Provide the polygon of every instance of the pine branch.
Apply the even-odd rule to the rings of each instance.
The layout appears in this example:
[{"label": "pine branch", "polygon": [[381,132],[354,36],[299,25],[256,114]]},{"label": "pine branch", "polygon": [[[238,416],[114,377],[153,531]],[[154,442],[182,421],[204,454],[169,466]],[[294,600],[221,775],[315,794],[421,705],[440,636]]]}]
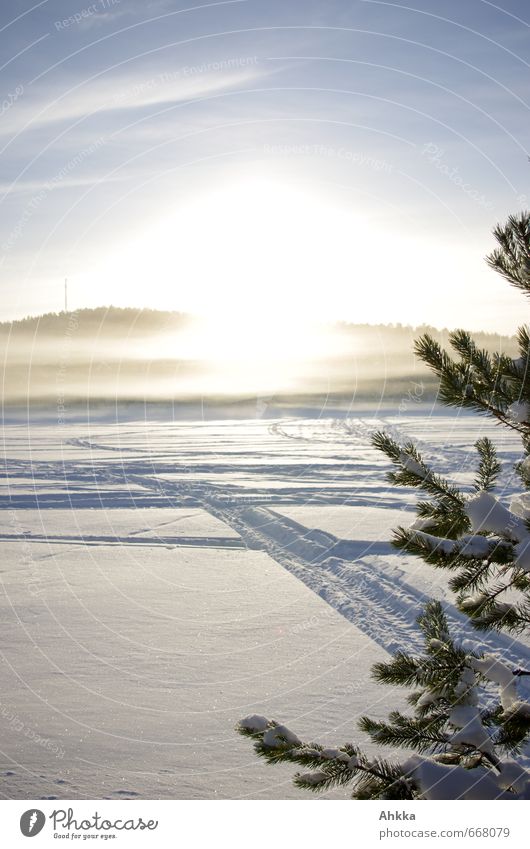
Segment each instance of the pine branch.
[{"label": "pine branch", "polygon": [[446,717],[443,715],[435,717],[408,717],[397,711],[391,711],[388,722],[374,720],[366,716],[362,716],[359,721],[359,728],[369,735],[373,741],[382,745],[413,749],[422,753],[429,751],[437,752],[445,749],[450,738],[441,731],[446,722]]},{"label": "pine branch", "polygon": [[397,800],[409,800],[417,798],[418,792],[414,782],[407,777],[400,766],[378,758],[374,763],[374,772],[367,771],[360,775],[351,798],[359,800],[382,800],[386,799]]},{"label": "pine branch", "polygon": [[[449,406],[468,408],[478,413],[491,415],[500,423],[524,435],[528,435],[528,427],[512,419],[509,408],[511,404],[525,398],[530,398],[530,376],[507,357],[500,355],[490,355],[487,351],[478,349],[467,332],[461,330],[450,333],[450,341],[461,356],[460,362],[454,361],[429,334],[424,334],[415,341],[415,354],[429,366],[439,379],[439,400]],[[509,373],[505,377],[506,369]]]},{"label": "pine branch", "polygon": [[453,510],[463,514],[464,499],[458,489],[443,478],[433,473],[413,444],[409,442],[401,446],[384,432],[379,431],[372,434],[372,443],[375,448],[385,454],[400,471],[388,473],[388,480],[397,485],[414,486],[425,491],[434,496],[444,503],[451,502]]},{"label": "pine branch", "polygon": [[481,568],[486,559],[490,565],[497,564],[505,566],[512,563],[515,555],[514,545],[506,541],[482,535],[465,535],[457,539],[451,539],[411,528],[405,528],[398,526],[393,532],[391,543],[394,547],[420,557],[433,566],[452,570],[468,568],[470,561],[476,561],[476,569]]},{"label": "pine branch", "polygon": [[462,567],[458,575],[450,579],[449,584],[450,589],[462,597],[464,596],[464,591],[478,591],[485,588],[492,569],[492,564],[490,560],[486,561],[477,565],[476,563]]},{"label": "pine branch", "polygon": [[[428,653],[433,653],[438,654],[441,648],[454,649],[449,633],[449,628],[447,618],[443,610],[442,604],[438,601],[431,600],[427,603],[423,611],[417,618],[417,622],[424,636]],[[433,639],[444,645],[432,644]]]},{"label": "pine branch", "polygon": [[447,501],[441,500],[431,502],[423,501],[418,502],[416,506],[417,515],[420,520],[424,520],[423,525],[431,534],[452,539],[456,539],[466,532],[469,528],[469,521],[464,511],[459,507],[455,507],[454,502]]},{"label": "pine branch", "polygon": [[397,793],[390,798],[413,798],[413,793],[398,764],[394,764],[382,759],[371,760],[357,747],[349,743],[338,749],[327,748],[315,743],[289,742],[281,737],[275,738],[274,745],[266,745],[267,732],[286,728],[273,721],[268,722],[266,727],[258,731],[245,727],[244,723],[260,720],[267,721],[262,717],[248,717],[235,728],[241,735],[253,739],[256,754],[271,764],[287,762],[300,765],[312,771],[295,773],[293,781],[299,788],[316,792],[322,792],[354,783],[353,798],[378,798],[390,793]]},{"label": "pine branch", "polygon": [[526,294],[530,294],[530,213],[525,211],[517,215],[510,215],[505,225],[497,225],[493,232],[499,246],[487,258],[487,263],[513,285],[518,288]]},{"label": "pine branch", "polygon": [[474,486],[475,490],[479,491],[482,490],[489,491],[494,488],[497,478],[501,471],[501,465],[498,460],[496,451],[494,446],[490,439],[485,437],[476,441],[475,446],[479,454],[480,459]]},{"label": "pine branch", "polygon": [[468,616],[473,627],[480,631],[505,631],[509,633],[518,634],[522,633],[530,622],[530,608],[528,604],[514,604],[503,602],[492,601],[488,595],[479,593],[476,597],[469,597],[457,598],[457,607]]},{"label": "pine branch", "polygon": [[[504,767],[500,752],[517,753],[530,735],[530,706],[517,701],[514,687],[507,687],[506,676],[515,678],[519,670],[510,671],[502,661],[468,652],[458,646],[451,636],[442,604],[432,600],[417,619],[425,640],[425,653],[420,658],[398,653],[389,663],[376,664],[372,676],[382,682],[407,686],[413,684],[423,689],[408,696],[415,713],[410,716],[394,709],[385,722],[364,716],[359,721],[359,728],[377,744],[416,751],[436,762],[453,766],[461,770],[475,769],[481,766],[502,778]],[[293,763],[305,768],[294,775],[295,786],[315,793],[352,784],[354,799],[413,799],[421,796],[422,790],[407,765],[378,758],[370,759],[356,746],[347,744],[338,749],[325,748],[315,743],[303,743],[283,725],[256,716],[243,719],[238,731],[253,739],[256,753],[270,763]],[[480,714],[477,709],[477,686],[482,679],[500,683],[501,704]],[[526,775],[522,767],[522,781]]]}]

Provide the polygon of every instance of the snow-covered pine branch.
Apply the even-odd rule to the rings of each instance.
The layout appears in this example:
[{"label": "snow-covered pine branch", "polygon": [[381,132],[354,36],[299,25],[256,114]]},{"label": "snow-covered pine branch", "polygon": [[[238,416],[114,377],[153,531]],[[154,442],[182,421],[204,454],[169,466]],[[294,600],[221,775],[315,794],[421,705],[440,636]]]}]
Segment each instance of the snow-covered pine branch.
[{"label": "snow-covered pine branch", "polygon": [[[390,473],[388,477],[394,485],[413,486],[431,496],[431,501],[419,501],[416,520],[407,528],[399,527],[394,531],[393,546],[422,558],[431,565],[452,570],[453,576],[449,585],[457,594],[457,604],[477,628],[503,630],[516,633],[524,630],[530,622],[530,492],[524,491],[512,497],[510,507],[504,505],[492,492],[501,469],[494,446],[487,438],[477,439],[478,462],[473,491],[466,494],[449,481],[435,473],[411,443],[402,446],[384,433],[376,432],[372,443],[387,456],[398,470]],[[526,456],[516,467],[525,487],[530,479],[530,456]]]},{"label": "snow-covered pine branch", "polygon": [[523,492],[511,498],[510,508],[501,503],[493,493],[482,489],[464,497],[462,509],[469,532],[461,533],[463,524],[460,509],[448,527],[446,510],[442,515],[443,524],[437,523],[437,505],[433,503],[431,510],[422,509],[417,519],[407,528],[399,527],[394,531],[393,546],[420,557],[435,567],[449,569],[454,573],[449,585],[457,594],[457,603],[461,611],[470,617],[473,625],[482,630],[492,628],[518,633],[524,630],[530,622],[530,493]]},{"label": "snow-covered pine branch", "polygon": [[495,799],[530,798],[530,772],[513,758],[530,734],[530,704],[521,700],[517,692],[518,672],[494,655],[471,652],[452,641],[440,602],[431,602],[418,620],[425,637],[425,654],[419,658],[399,653],[390,662],[375,665],[373,675],[381,683],[415,688],[408,698],[414,712],[408,715],[393,710],[386,721],[377,721],[365,716],[359,722],[360,730],[374,742],[397,750],[412,749],[417,755],[382,759],[369,757],[357,746],[350,743],[334,748],[303,742],[289,728],[265,717],[253,715],[241,720],[238,727],[240,733],[253,739],[256,753],[270,763],[287,762],[302,767],[294,776],[295,784],[304,789],[321,792],[338,787],[349,788],[353,798],[406,799],[432,798]]}]

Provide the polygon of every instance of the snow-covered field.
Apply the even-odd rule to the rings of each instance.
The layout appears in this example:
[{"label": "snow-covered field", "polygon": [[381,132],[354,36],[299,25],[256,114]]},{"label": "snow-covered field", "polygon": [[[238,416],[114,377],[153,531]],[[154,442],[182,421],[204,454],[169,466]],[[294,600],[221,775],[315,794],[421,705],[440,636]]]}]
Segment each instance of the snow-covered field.
[{"label": "snow-covered field", "polygon": [[[396,553],[388,544],[391,527],[412,522],[415,494],[386,484],[387,461],[369,446],[370,432],[382,427],[401,440],[413,437],[439,470],[465,485],[472,479],[473,443],[482,433],[493,436],[506,463],[504,483],[507,496],[512,489],[510,466],[519,453],[518,439],[478,418],[439,411],[410,415],[363,414],[351,418],[184,422],[136,422],[56,425],[13,423],[4,426],[5,479],[2,483],[0,653],[0,798],[301,798],[304,794],[291,786],[292,768],[271,768],[256,760],[247,741],[235,735],[234,725],[242,715],[257,712],[283,719],[300,737],[341,744],[360,740],[355,721],[362,712],[379,718],[404,702],[402,693],[373,684],[369,667],[395,649],[421,647],[414,621],[426,596],[447,598],[449,615],[461,636],[483,642],[451,606],[444,574]],[[517,666],[530,663],[528,648],[504,637],[491,637],[488,644]]]}]

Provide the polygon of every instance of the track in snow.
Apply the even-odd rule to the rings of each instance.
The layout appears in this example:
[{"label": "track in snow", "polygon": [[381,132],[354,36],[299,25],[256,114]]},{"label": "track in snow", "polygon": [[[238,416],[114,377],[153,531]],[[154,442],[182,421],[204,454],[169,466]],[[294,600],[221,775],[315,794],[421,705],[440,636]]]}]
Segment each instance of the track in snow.
[{"label": "track in snow", "polygon": [[[334,535],[318,530],[310,530],[266,507],[226,507],[221,498],[214,497],[210,486],[207,494],[198,486],[190,486],[187,494],[193,501],[238,532],[248,548],[263,551],[293,574],[363,632],[390,653],[398,651],[422,652],[423,640],[415,621],[428,598],[403,579],[385,574],[383,557],[371,554],[367,557],[355,555],[356,541],[338,539]],[[447,602],[445,608],[449,623],[460,637],[479,643],[488,650],[502,654],[504,659],[518,666],[529,664],[530,653],[524,645],[504,635],[496,635],[492,638],[479,633],[470,626],[464,616]],[[339,556],[345,549],[350,551],[350,558]]]},{"label": "track in snow", "polygon": [[[163,425],[148,431],[145,439],[116,430],[71,438],[68,445],[91,453],[90,461],[77,460],[78,480],[96,480],[98,488],[111,487],[128,487],[133,505],[158,504],[202,507],[239,534],[242,542],[231,540],[226,545],[264,551],[386,650],[421,650],[421,636],[415,620],[427,597],[395,572],[389,574],[384,555],[392,550],[384,544],[340,539],[319,529],[312,530],[280,513],[282,504],[343,504],[400,508],[413,506],[415,494],[393,489],[384,483],[387,462],[369,446],[372,431],[383,428],[402,443],[413,436],[425,455],[443,474],[469,467],[469,453],[476,438],[484,433],[496,436],[499,432],[483,419],[445,417],[441,427],[439,416],[405,418],[365,417],[327,420],[288,419],[270,424],[264,421],[211,425]],[[506,659],[519,665],[529,662],[526,647],[500,635],[485,641],[449,603],[448,616],[459,634],[503,653]],[[196,544],[192,541],[160,538],[159,544]],[[512,439],[503,446],[506,453],[513,455],[517,444]],[[450,447],[440,437],[453,427]],[[48,476],[53,472],[49,463],[42,466]],[[212,545],[222,544],[224,540],[213,540]],[[102,451],[109,459],[97,456]]]}]

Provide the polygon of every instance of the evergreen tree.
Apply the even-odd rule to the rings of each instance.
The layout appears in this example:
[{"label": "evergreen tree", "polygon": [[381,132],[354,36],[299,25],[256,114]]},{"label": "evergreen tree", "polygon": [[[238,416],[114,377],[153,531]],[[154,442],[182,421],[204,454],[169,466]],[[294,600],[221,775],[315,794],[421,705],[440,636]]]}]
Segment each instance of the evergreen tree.
[{"label": "evergreen tree", "polygon": [[[291,762],[305,768],[293,778],[298,787],[318,791],[351,784],[356,799],[465,798],[469,799],[530,798],[530,773],[523,765],[522,751],[530,736],[530,704],[519,699],[516,681],[530,670],[513,669],[496,656],[463,649],[450,631],[440,602],[429,602],[418,620],[425,642],[424,654],[418,657],[398,652],[390,662],[376,664],[371,673],[376,681],[413,690],[408,697],[411,713],[391,712],[385,723],[362,716],[359,726],[376,744],[414,751],[407,759],[370,758],[352,743],[335,749],[301,741],[287,727],[261,716],[248,716],[237,725],[240,733],[253,738],[257,754],[271,763]],[[440,382],[439,398],[444,404],[488,415],[521,435],[524,456],[515,468],[523,489],[506,507],[494,492],[501,467],[492,441],[485,437],[476,442],[478,460],[472,492],[465,492],[432,469],[411,442],[401,445],[381,431],[373,435],[373,444],[387,456],[395,468],[388,475],[391,484],[417,488],[421,495],[413,525],[395,530],[392,544],[435,567],[451,570],[450,588],[455,592],[457,605],[478,631],[526,632],[530,622],[530,329],[526,325],[518,329],[519,358],[479,350],[468,332],[457,329],[448,338],[455,354],[449,354],[429,335],[422,335],[415,344],[416,353],[435,373]],[[493,230],[498,246],[487,258],[487,263],[523,292],[530,296],[530,213],[525,212]]]}]

